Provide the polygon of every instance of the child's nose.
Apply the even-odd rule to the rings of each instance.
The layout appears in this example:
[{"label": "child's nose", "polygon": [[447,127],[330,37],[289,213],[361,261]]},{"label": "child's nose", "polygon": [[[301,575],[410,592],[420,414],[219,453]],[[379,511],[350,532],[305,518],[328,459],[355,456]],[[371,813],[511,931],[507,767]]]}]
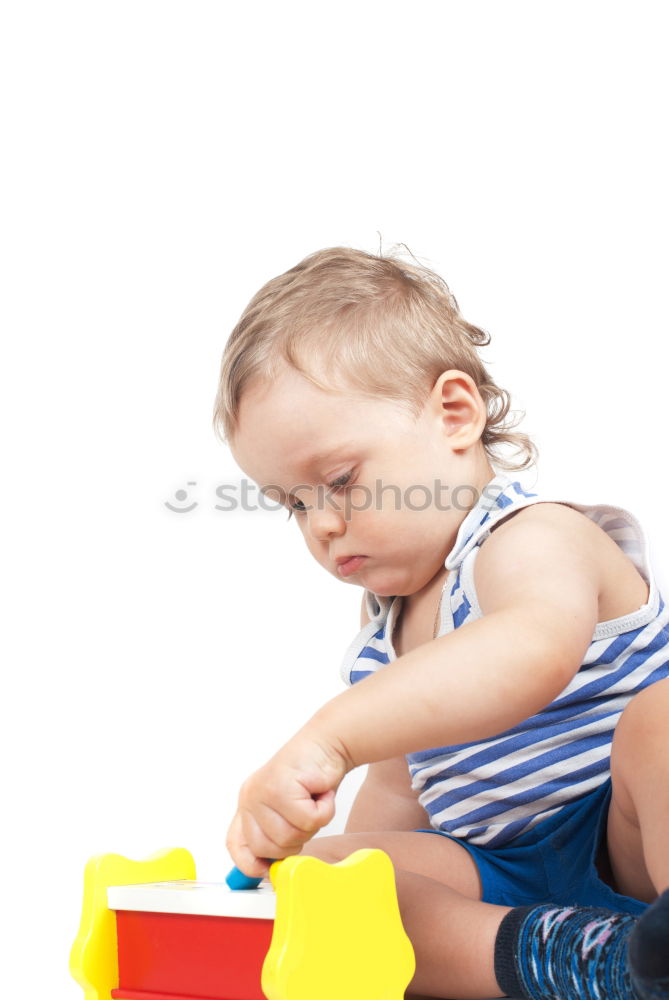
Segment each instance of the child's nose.
[{"label": "child's nose", "polygon": [[330,508],[321,510],[315,509],[307,513],[308,522],[310,534],[317,540],[323,540],[333,535],[340,535],[345,529],[345,521],[343,511],[341,513]]}]

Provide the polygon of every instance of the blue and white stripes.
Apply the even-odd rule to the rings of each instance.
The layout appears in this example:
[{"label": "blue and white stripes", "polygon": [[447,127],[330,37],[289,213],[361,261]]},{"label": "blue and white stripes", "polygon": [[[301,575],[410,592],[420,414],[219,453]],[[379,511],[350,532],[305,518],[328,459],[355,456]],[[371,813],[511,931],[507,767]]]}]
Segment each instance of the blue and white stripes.
[{"label": "blue and white stripes", "polygon": [[[655,681],[669,676],[669,613],[653,579],[646,538],[639,522],[630,512],[613,506],[567,503],[599,524],[631,559],[649,584],[649,601],[633,613],[597,625],[581,668],[561,694],[539,713],[496,737],[474,743],[441,747],[406,755],[413,785],[433,827],[474,843],[493,847],[503,845],[570,802],[592,790],[608,778],[612,735],[623,709],[635,693]],[[440,608],[440,636],[481,616],[472,574],[477,552],[494,525],[520,508],[547,499],[523,490],[520,485],[499,474],[487,487],[478,504],[466,515],[445,565],[450,570]],[[391,639],[401,600],[367,593],[367,607],[371,620],[350,645],[341,668],[344,680],[351,685],[396,658]]]}]

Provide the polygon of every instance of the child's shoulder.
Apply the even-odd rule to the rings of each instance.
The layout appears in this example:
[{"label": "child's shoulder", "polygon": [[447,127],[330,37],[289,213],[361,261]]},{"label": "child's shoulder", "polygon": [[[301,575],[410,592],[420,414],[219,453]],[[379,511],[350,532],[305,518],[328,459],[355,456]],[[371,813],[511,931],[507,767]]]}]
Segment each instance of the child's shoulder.
[{"label": "child's shoulder", "polygon": [[510,514],[495,526],[480,547],[474,570],[475,584],[482,611],[495,603],[496,591],[509,584],[511,577],[526,573],[528,585],[549,591],[561,578],[570,587],[577,575],[581,584],[597,591],[599,605],[599,620],[612,618],[638,608],[648,596],[648,586],[636,567],[610,534],[585,513],[566,503],[546,501],[534,503]]},{"label": "child's shoulder", "polygon": [[552,539],[556,541],[563,537],[570,544],[585,542],[593,545],[600,536],[607,537],[605,532],[584,513],[565,503],[553,501],[538,501],[511,512],[495,524],[479,547],[479,558],[485,553],[485,558],[481,565],[487,560],[491,560],[529,549],[535,552],[537,543],[543,540],[548,545]]},{"label": "child's shoulder", "polygon": [[547,526],[553,531],[567,530],[570,534],[577,533],[591,534],[592,530],[602,531],[589,517],[566,502],[550,501],[536,501],[511,513],[492,527],[489,537],[501,538],[510,525],[515,524],[516,530],[522,525],[521,533],[530,525]]},{"label": "child's shoulder", "polygon": [[554,573],[576,553],[584,564],[596,564],[598,559],[598,534],[606,534],[583,513],[563,503],[546,501],[533,503],[511,513],[492,527],[489,534],[480,544],[474,572],[478,591],[485,591],[488,580],[501,582],[520,572],[528,575]]}]

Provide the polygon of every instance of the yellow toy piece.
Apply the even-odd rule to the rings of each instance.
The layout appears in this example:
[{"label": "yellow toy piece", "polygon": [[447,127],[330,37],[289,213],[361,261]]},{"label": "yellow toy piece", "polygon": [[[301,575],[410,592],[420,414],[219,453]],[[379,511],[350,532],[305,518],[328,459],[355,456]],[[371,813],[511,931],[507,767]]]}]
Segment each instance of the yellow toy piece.
[{"label": "yellow toy piece", "polygon": [[270,869],[270,877],[276,892],[276,914],[272,941],[262,970],[262,990],[269,1000],[402,1000],[415,971],[414,951],[402,925],[397,898],[393,866],[387,854],[378,849],[363,849],[352,854],[342,862],[332,865],[307,856],[294,856],[273,864]]},{"label": "yellow toy piece", "polygon": [[115,885],[125,885],[186,879],[195,880],[195,863],[190,853],[182,848],[162,850],[142,861],[134,861],[116,854],[97,855],[88,861],[84,874],[84,896],[80,928],[70,953],[70,971],[73,977],[84,989],[84,1000],[110,1000],[111,990],[118,987],[117,933],[115,913],[107,907],[107,887]]}]

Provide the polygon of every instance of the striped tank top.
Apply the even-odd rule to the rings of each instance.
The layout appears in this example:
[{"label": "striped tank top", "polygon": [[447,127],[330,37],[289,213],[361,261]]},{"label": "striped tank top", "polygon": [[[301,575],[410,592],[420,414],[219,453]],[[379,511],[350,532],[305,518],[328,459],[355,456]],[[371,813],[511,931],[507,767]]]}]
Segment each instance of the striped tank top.
[{"label": "striped tank top", "polygon": [[[659,592],[650,564],[648,540],[636,516],[622,508],[603,504],[585,505],[528,493],[520,483],[501,473],[489,482],[460,525],[454,546],[444,563],[448,573],[441,599],[438,636],[482,616],[474,585],[474,566],[478,550],[494,526],[520,509],[537,502],[559,502],[582,512],[602,528],[631,560],[649,586],[648,602],[633,613],[597,624],[581,667],[557,698],[537,714],[494,737],[480,741],[434,748],[406,755],[413,787],[429,816],[431,826],[459,838],[492,848],[506,844],[561,808],[605,783],[610,774],[610,750],[614,730],[622,711],[636,692],[669,675],[669,612]],[[347,649],[340,671],[346,684],[352,685],[397,658],[391,641],[401,599],[364,592],[369,621]]]}]

